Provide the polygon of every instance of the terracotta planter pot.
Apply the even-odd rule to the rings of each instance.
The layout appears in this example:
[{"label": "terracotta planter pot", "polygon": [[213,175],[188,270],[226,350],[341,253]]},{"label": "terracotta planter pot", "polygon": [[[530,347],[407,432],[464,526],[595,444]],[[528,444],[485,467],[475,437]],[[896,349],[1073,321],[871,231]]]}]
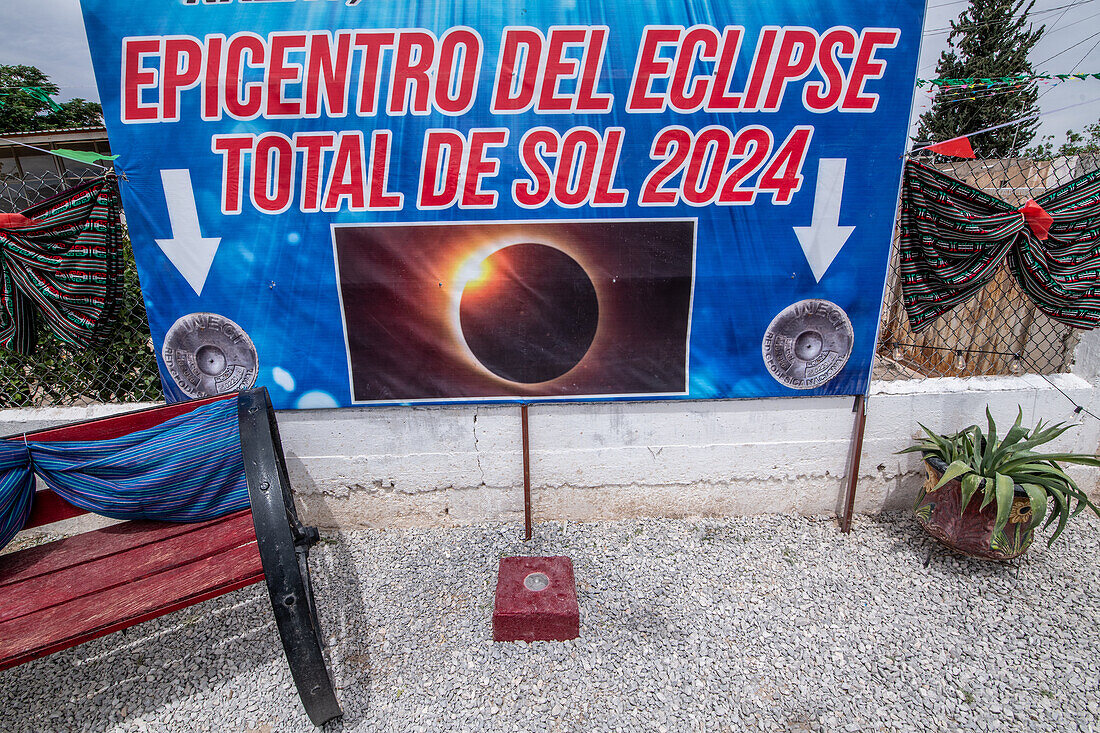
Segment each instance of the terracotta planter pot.
[{"label": "terracotta planter pot", "polygon": [[937,490],[933,491],[948,466],[936,457],[925,457],[925,465],[928,478],[919,492],[915,507],[915,514],[922,527],[937,540],[954,551],[979,559],[1008,560],[1017,557],[1027,550],[1033,539],[1033,532],[1029,527],[1031,517],[1029,497],[1017,485],[1009,522],[1003,530],[994,534],[993,530],[996,517],[996,507],[993,502],[984,509],[979,509],[982,502],[981,489],[974,495],[965,509],[961,513],[961,484],[959,479],[953,479]]}]

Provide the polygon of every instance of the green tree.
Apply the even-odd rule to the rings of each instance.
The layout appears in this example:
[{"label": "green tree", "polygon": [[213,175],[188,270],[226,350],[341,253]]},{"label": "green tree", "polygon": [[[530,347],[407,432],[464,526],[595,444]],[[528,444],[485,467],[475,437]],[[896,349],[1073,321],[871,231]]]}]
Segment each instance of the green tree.
[{"label": "green tree", "polygon": [[1045,135],[1039,145],[1029,148],[1025,153],[1026,157],[1043,160],[1047,160],[1056,157],[1086,154],[1100,154],[1100,120],[1097,123],[1086,125],[1082,134],[1071,130],[1066,130],[1066,141],[1056,148],[1054,146],[1055,135]]},{"label": "green tree", "polygon": [[48,76],[36,67],[27,65],[0,65],[0,133],[11,132],[26,132],[38,130],[99,125],[103,123],[101,106],[97,103],[78,98],[62,103],[53,102],[51,98],[59,93],[59,87],[51,81]]},{"label": "green tree", "polygon": [[[953,79],[976,78],[994,78],[1035,73],[1027,55],[1043,35],[1045,25],[1036,29],[1027,19],[1035,0],[970,0],[969,6],[951,25],[947,49],[941,53],[936,69],[936,77]],[[966,96],[954,91],[936,93],[930,110],[921,115],[916,141],[920,144],[939,142],[1024,117],[1027,121],[969,137],[978,158],[1016,156],[1031,142],[1038,126],[1037,85],[1031,80],[1016,87],[998,86]]]}]

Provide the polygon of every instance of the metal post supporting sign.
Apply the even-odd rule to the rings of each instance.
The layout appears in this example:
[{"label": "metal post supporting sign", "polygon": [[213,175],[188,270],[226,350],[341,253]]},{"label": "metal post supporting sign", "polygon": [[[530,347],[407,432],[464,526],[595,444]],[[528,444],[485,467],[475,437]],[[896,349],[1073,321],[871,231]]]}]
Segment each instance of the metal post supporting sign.
[{"label": "metal post supporting sign", "polygon": [[529,430],[528,417],[528,404],[521,404],[522,443],[524,502],[525,540],[530,540],[532,536],[532,518],[530,472]]},{"label": "metal post supporting sign", "polygon": [[846,473],[847,479],[847,487],[844,508],[841,520],[841,529],[844,534],[850,532],[854,506],[854,502],[862,450],[866,416],[866,395],[856,395],[852,411],[856,414]]}]

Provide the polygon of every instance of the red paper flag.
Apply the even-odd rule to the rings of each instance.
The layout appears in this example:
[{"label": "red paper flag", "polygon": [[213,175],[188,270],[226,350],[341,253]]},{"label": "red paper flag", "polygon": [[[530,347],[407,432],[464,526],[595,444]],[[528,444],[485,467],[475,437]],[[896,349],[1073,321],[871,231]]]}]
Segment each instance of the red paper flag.
[{"label": "red paper flag", "polygon": [[933,144],[926,147],[925,149],[945,155],[956,157],[972,159],[976,157],[968,138],[964,136]]},{"label": "red paper flag", "polygon": [[1053,222],[1053,218],[1038,204],[1033,199],[1029,199],[1018,211],[1022,214],[1027,224],[1036,237],[1041,241],[1045,241],[1048,237],[1049,230]]},{"label": "red paper flag", "polygon": [[35,224],[35,220],[18,213],[0,213],[0,229],[16,229],[31,226]]}]

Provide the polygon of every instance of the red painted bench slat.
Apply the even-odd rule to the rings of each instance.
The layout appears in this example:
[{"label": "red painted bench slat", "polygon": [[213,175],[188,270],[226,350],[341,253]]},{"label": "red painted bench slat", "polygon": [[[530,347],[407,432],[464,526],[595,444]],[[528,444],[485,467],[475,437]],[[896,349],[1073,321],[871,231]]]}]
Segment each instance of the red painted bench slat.
[{"label": "red painted bench slat", "polygon": [[[167,573],[180,566],[243,546],[255,545],[256,539],[250,512],[234,513],[229,520],[206,523],[206,531],[178,533],[176,526],[165,523],[144,522],[146,533],[140,536],[140,544],[118,551],[104,551],[111,549],[95,545],[96,536],[80,543],[87,552],[84,558],[64,547],[59,552],[66,555],[63,566],[43,574],[40,569],[51,564],[58,552],[48,554],[31,572],[19,573],[30,576],[13,583],[6,583],[4,589],[6,600],[0,608],[0,625],[21,616],[66,603],[80,596],[103,592],[116,586],[134,582],[159,573]],[[102,545],[118,545],[119,532],[111,532],[112,527],[101,531]],[[88,533],[73,539],[84,539],[95,533]],[[5,567],[0,569],[0,578],[7,573]]]},{"label": "red painted bench slat", "polygon": [[60,521],[88,513],[84,509],[74,506],[63,499],[50,489],[39,489],[35,495],[28,521],[24,525],[24,529],[29,529]]},{"label": "red painted bench slat", "polygon": [[177,523],[146,521],[128,521],[93,532],[88,532],[5,555],[0,566],[0,588],[7,596],[7,586],[38,576],[46,575],[127,550],[181,535],[202,530],[213,525],[229,522],[242,523],[254,537],[254,530],[249,509],[219,518],[197,523]]},{"label": "red painted bench slat", "polygon": [[79,597],[0,624],[0,669],[4,669],[90,640],[154,617],[191,605],[201,599],[209,598],[258,581],[264,577],[256,544],[252,543],[212,556],[204,557],[144,578]]},{"label": "red painted bench slat", "polygon": [[[0,592],[5,600],[0,608],[0,669],[5,669],[263,580],[264,576],[250,509],[213,520],[196,523],[130,521],[5,555],[0,560]],[[233,395],[152,408],[29,433],[35,441],[105,440],[151,427],[208,402],[229,398]],[[28,528],[87,513],[63,500],[49,489],[37,491]]]},{"label": "red painted bench slat", "polygon": [[28,437],[32,437],[38,441],[105,440],[125,435],[158,425],[178,415],[189,412],[199,406],[215,401],[235,398],[235,395],[226,395],[153,407],[94,419],[78,423],[39,430],[27,433]]}]

